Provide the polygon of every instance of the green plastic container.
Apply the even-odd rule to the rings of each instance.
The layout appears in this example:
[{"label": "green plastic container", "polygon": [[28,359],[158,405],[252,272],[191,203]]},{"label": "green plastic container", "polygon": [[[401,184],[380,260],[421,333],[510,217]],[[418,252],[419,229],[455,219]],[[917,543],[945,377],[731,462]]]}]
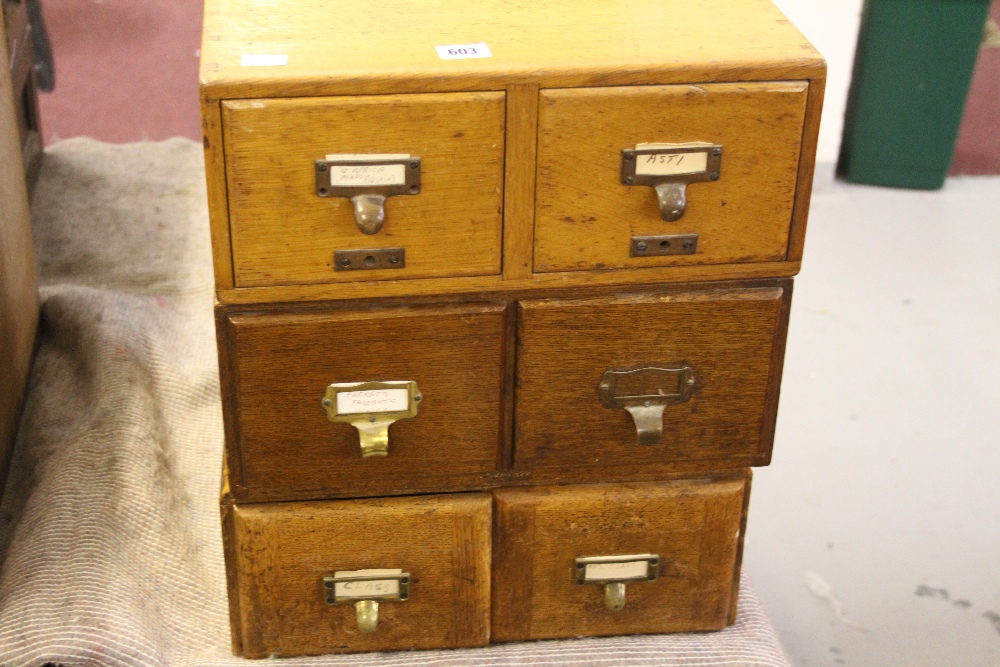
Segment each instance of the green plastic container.
[{"label": "green plastic container", "polygon": [[942,187],[951,162],[960,123],[991,0],[865,0],[838,168],[839,175],[850,182],[910,188],[935,189]]}]

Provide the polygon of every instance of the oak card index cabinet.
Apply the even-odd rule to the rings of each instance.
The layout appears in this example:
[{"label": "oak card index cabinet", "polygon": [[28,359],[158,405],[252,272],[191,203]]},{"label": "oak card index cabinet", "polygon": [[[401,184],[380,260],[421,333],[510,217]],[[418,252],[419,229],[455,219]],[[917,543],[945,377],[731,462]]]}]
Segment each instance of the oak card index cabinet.
[{"label": "oak card index cabinet", "polygon": [[234,652],[249,657],[418,648],[483,646],[491,641],[719,629],[734,621],[751,468],[770,462],[792,285],[801,261],[825,71],[823,59],[767,0],[633,0],[629,3],[536,1],[325,3],[314,0],[206,1],[201,86],[226,445],[222,511]]}]

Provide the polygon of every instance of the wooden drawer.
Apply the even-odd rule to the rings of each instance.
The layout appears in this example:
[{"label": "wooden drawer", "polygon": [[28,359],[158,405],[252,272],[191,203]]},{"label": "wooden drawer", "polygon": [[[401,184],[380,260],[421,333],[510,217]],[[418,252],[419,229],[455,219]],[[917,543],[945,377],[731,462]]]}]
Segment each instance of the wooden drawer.
[{"label": "wooden drawer", "polygon": [[[645,484],[576,486],[494,490],[495,512],[493,543],[492,636],[496,641],[507,641],[582,636],[716,630],[732,622],[735,611],[742,541],[749,484],[749,475],[733,479],[685,481]],[[624,606],[614,611],[609,608],[623,599],[605,589],[604,579],[614,586],[616,576],[624,585]]]},{"label": "wooden drawer", "polygon": [[[787,256],[809,82],[788,82],[620,87],[544,90],[540,93],[534,255],[534,271],[541,272],[747,262],[782,261]],[[662,218],[656,192],[651,185],[624,184],[623,151],[644,143],[682,144],[700,141],[721,148],[719,178],[686,185],[686,208],[679,219],[668,223]],[[690,235],[687,254],[652,254],[657,248],[683,250],[683,239],[649,241],[638,254],[632,237]],[[654,155],[636,155],[641,172],[643,160],[656,159]],[[672,151],[657,148],[665,159]]]},{"label": "wooden drawer", "polygon": [[[345,652],[482,646],[488,644],[491,546],[491,501],[488,493],[410,498],[223,506],[223,523],[234,653],[251,658]],[[398,578],[372,582],[325,582],[326,577],[350,577],[350,573],[370,569],[398,571]],[[375,630],[361,632],[365,612],[371,620],[371,605],[354,606],[361,600],[378,601]],[[378,598],[379,593],[396,594],[394,599]]]},{"label": "wooden drawer", "polygon": [[[477,303],[429,307],[406,307],[300,313],[231,315],[220,318],[219,329],[227,436],[227,453],[233,493],[239,500],[287,500],[299,498],[354,497],[481,488],[483,474],[495,470],[500,455],[507,309],[502,305]],[[420,397],[416,417],[400,419],[388,426],[388,451],[386,456],[362,457],[361,430],[348,421],[330,421],[331,408],[323,407],[331,384],[412,381]],[[365,427],[369,412],[356,413]]]},{"label": "wooden drawer", "polygon": [[722,469],[766,464],[771,453],[791,286],[789,280],[769,287],[706,288],[686,291],[635,294],[574,300],[559,299],[525,300],[519,304],[514,468],[523,472],[563,470],[567,480],[609,475],[603,479],[618,479],[676,469],[692,462],[711,463]]},{"label": "wooden drawer", "polygon": [[[236,100],[222,102],[233,267],[236,287],[499,274],[501,262],[501,209],[504,157],[504,92]],[[384,226],[377,234],[363,234],[357,226],[351,199],[318,196],[316,162],[331,154],[407,154],[420,158],[419,194],[387,197]],[[400,269],[335,270],[334,251],[376,249],[404,248]]]}]

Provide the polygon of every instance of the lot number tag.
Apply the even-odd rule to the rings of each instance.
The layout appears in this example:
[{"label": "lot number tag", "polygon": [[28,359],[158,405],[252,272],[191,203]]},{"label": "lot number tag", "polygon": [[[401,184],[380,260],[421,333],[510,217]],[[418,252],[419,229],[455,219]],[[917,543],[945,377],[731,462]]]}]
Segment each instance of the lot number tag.
[{"label": "lot number tag", "polygon": [[491,58],[492,54],[486,43],[482,43],[438,46],[435,47],[440,59],[445,60],[461,59],[484,58]]}]

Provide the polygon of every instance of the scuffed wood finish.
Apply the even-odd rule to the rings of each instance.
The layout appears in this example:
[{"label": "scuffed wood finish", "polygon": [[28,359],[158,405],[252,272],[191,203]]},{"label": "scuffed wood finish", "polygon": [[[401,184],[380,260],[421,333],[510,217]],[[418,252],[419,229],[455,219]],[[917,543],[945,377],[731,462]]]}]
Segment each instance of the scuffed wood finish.
[{"label": "scuffed wood finish", "polygon": [[[692,480],[650,484],[598,485],[495,490],[493,549],[492,637],[499,641],[665,632],[684,632],[723,629],[730,621],[729,611],[738,591],[736,585],[749,474],[734,478]],[[626,584],[626,606],[616,613],[605,609],[602,584],[576,584],[573,577],[576,557],[641,554],[648,553],[660,555],[659,579]]]},{"label": "scuffed wood finish", "polygon": [[[714,460],[717,467],[759,465],[769,460],[777,401],[772,399],[780,383],[780,360],[773,355],[776,338],[783,345],[791,284],[783,283],[776,287],[749,289],[712,288],[667,294],[643,293],[588,299],[527,300],[519,302],[518,371],[514,470],[559,469],[564,474],[584,468],[604,471],[648,469],[695,460]],[[684,361],[693,368],[696,383],[690,400],[664,408],[662,444],[639,445],[633,418],[624,408],[603,406],[597,388],[605,371],[668,365]]]},{"label": "scuffed wood finish", "polygon": [[[223,387],[232,493],[239,499],[355,497],[477,488],[483,475],[496,470],[499,462],[505,401],[506,315],[505,305],[475,303],[429,307],[407,307],[309,313],[223,315],[220,362],[226,378]],[[393,423],[389,429],[389,454],[384,457],[361,458],[358,430],[348,423],[331,423],[320,403],[327,386],[333,382],[415,380],[423,396],[417,417]]]},{"label": "scuffed wood finish", "polygon": [[[540,100],[534,270],[543,272],[597,269],[776,261],[785,259],[795,189],[808,83],[804,82],[773,82],[765,83],[571,89],[542,91]],[[688,184],[686,213],[676,222],[662,221],[654,188],[620,183],[621,151],[641,143],[682,143],[703,142],[723,145],[720,180]],[[699,234],[697,254],[648,257],[629,257],[632,235]]]},{"label": "scuffed wood finish", "polygon": [[[544,88],[584,86],[813,78],[826,71],[821,56],[768,0],[642,0],[580,3],[567,0],[522,0],[474,2],[463,0],[429,0],[418,5],[402,0],[385,0],[375,10],[367,3],[341,3],[334,6],[320,0],[272,0],[264,5],[236,0],[212,0],[206,8],[201,66],[202,96],[213,99],[259,97],[432,92],[463,90],[500,90],[511,84],[537,84]],[[490,59],[440,60],[434,46],[486,42],[493,53]],[[287,54],[287,65],[276,67],[241,67],[242,54]]]},{"label": "scuffed wood finish", "polygon": [[[224,102],[222,106],[230,209],[231,238],[236,285],[241,287],[328,282],[333,283],[437,277],[500,274],[501,266],[505,104],[503,92],[438,95],[403,95],[307,99],[261,99]],[[356,227],[352,202],[348,198],[320,197],[316,194],[315,160],[334,154],[384,153],[407,154],[421,157],[421,186],[419,194],[388,197],[385,203],[385,224],[379,233],[367,236]],[[334,271],[334,250],[405,247],[405,269]]]},{"label": "scuffed wood finish", "polygon": [[0,149],[0,259],[0,370],[0,478],[0,493],[6,479],[7,465],[20,418],[24,393],[33,353],[39,308],[27,191],[15,102],[20,103],[20,92],[13,89],[6,39],[0,39]]},{"label": "scuffed wood finish", "polygon": [[[307,655],[323,653],[482,646],[488,644],[490,628],[491,499],[486,493],[413,498],[223,506],[227,565],[230,574],[231,619],[236,652],[246,657]],[[368,635],[358,632],[353,604],[326,605],[322,592],[322,578],[336,571],[398,568],[411,574],[409,601],[380,603],[378,629]]]}]

